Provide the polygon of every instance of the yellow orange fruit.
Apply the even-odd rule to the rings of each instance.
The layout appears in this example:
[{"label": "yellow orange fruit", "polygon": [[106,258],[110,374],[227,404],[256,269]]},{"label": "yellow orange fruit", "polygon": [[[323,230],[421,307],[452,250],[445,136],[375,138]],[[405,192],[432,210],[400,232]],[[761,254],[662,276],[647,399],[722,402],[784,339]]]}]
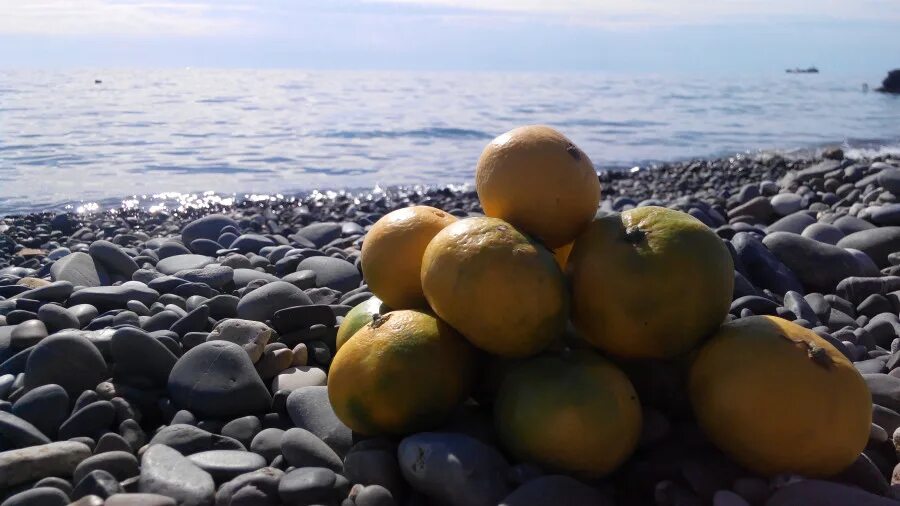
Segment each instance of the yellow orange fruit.
[{"label": "yellow orange fruit", "polygon": [[377,221],[365,236],[361,250],[361,267],[369,289],[390,307],[395,309],[426,308],[426,303],[421,288],[420,275],[422,255],[428,243],[440,230],[458,220],[454,216],[429,206],[415,206],[392,211]]},{"label": "yellow orange fruit", "polygon": [[671,358],[689,350],[713,333],[724,320],[730,308],[734,279],[733,260],[722,240],[702,222],[683,212],[659,207],[648,206],[598,218],[578,237],[568,258],[566,268],[572,291],[572,320],[585,339],[600,349],[622,358]]},{"label": "yellow orange fruit", "polygon": [[541,351],[564,332],[568,313],[568,296],[564,278],[551,252],[504,221],[495,218],[477,217],[460,220],[438,233],[426,248],[422,263],[422,287],[428,302],[437,315],[463,334],[476,347],[496,355],[511,357],[525,357]]},{"label": "yellow orange fruit", "polygon": [[361,328],[371,322],[379,315],[390,311],[376,295],[354,306],[346,315],[345,315],[337,332],[336,339],[336,350],[340,350],[344,343],[348,340]]},{"label": "yellow orange fruit", "polygon": [[551,127],[539,125],[531,125],[517,128],[498,136],[484,148],[476,167],[476,190],[486,215],[503,219],[528,234],[536,238],[549,248],[554,249],[571,242],[588,225],[597,209],[600,198],[600,183],[592,162],[573,142]]},{"label": "yellow orange fruit", "polygon": [[871,426],[872,402],[866,382],[851,362],[829,343],[810,330],[783,319],[769,316],[753,316],[725,324],[713,338],[701,348],[690,370],[689,391],[692,405],[700,426],[717,446],[747,468],[762,474],[794,473],[812,477],[827,477],[840,472],[852,464],[866,446]]},{"label": "yellow orange fruit", "polygon": [[342,422],[354,431],[366,435],[400,435],[435,428],[469,395],[475,373],[476,351],[454,329],[431,314],[414,310],[399,310],[382,315],[360,329],[337,352],[330,368],[328,382],[328,396],[335,413]]},{"label": "yellow orange fruit", "polygon": [[539,464],[552,470],[570,473],[589,478],[603,476],[613,471],[634,451],[640,436],[642,417],[640,404],[636,392],[624,372],[592,350],[584,349],[531,358],[512,366],[503,379],[494,405],[495,421],[498,437],[505,448],[518,459]]}]

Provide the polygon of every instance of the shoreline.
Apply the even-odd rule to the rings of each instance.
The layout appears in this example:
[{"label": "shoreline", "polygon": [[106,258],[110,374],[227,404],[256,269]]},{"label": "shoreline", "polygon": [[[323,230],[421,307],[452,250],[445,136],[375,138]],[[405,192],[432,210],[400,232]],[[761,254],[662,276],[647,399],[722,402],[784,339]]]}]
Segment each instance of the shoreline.
[{"label": "shoreline", "polygon": [[[428,500],[428,490],[441,490],[462,505],[478,494],[479,504],[494,504],[513,493],[538,505],[553,495],[552,473],[500,453],[487,411],[491,407],[474,400],[434,433],[408,436],[444,455],[442,471],[412,477],[400,470],[437,461],[409,462],[393,438],[360,441],[333,414],[325,387],[338,327],[349,309],[371,297],[360,268],[360,248],[367,226],[396,208],[427,204],[459,217],[481,214],[477,196],[470,187],[416,190],[397,188],[361,195],[316,192],[304,198],[246,200],[225,205],[211,198],[205,207],[153,212],[137,207],[92,213],[37,213],[0,218],[0,411],[7,411],[0,420],[0,500],[31,488],[45,478],[61,475],[73,487],[89,469],[107,469],[102,450],[116,450],[112,490],[131,492],[154,480],[205,505],[217,491],[229,498],[253,480],[232,477],[266,468],[269,489],[294,462],[284,446],[310,444],[292,428],[303,427],[315,436],[328,502],[338,504],[372,477],[396,496]],[[710,226],[729,248],[736,268],[729,320],[758,314],[778,316],[813,330],[863,372],[875,403],[868,447],[849,470],[830,480],[759,476],[739,467],[709,444],[683,406],[682,373],[674,363],[653,364],[650,377],[634,381],[646,421],[636,454],[610,478],[580,481],[565,477],[565,489],[596,504],[707,504],[713,497],[738,495],[751,504],[890,504],[900,499],[894,476],[900,428],[900,154],[851,161],[837,148],[816,157],[793,159],[774,154],[676,162],[636,171],[601,171],[601,212],[622,211],[641,205],[663,205],[684,211]],[[27,411],[37,386],[54,384],[42,390],[56,409],[54,417]],[[225,349],[214,345],[228,331],[246,348],[227,360],[217,361]],[[236,319],[253,320],[241,328],[227,322]],[[176,467],[190,471],[176,476],[166,470]],[[224,456],[208,450],[237,450]],[[53,455],[56,468],[40,455]]]}]

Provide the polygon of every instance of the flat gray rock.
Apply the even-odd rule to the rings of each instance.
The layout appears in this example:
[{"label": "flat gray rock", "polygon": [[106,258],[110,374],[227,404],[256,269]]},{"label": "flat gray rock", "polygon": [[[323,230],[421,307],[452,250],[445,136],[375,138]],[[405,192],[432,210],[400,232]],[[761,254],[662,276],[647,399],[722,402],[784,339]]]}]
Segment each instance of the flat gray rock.
[{"label": "flat gray rock", "polygon": [[80,462],[91,456],[91,450],[86,444],[79,442],[63,441],[50,443],[38,446],[33,446],[5,452],[0,452],[0,489],[6,489],[24,483],[39,480],[46,477],[55,476],[70,476]]},{"label": "flat gray rock", "polygon": [[89,254],[81,252],[75,252],[61,258],[52,264],[50,271],[52,281],[66,281],[78,286],[94,287],[101,286],[101,279],[93,259]]},{"label": "flat gray rock", "polygon": [[214,258],[203,255],[189,254],[181,254],[168,257],[161,260],[156,264],[156,268],[160,273],[168,275],[173,275],[178,272],[187,270],[200,269],[215,262]]},{"label": "flat gray rock", "polygon": [[234,450],[211,450],[190,455],[188,459],[200,468],[209,473],[218,485],[233,479],[243,474],[249,473],[266,467],[267,463],[263,457],[253,452]]},{"label": "flat gray rock", "polygon": [[256,363],[260,358],[273,333],[272,329],[262,322],[250,320],[230,318],[219,322],[207,337],[207,341],[224,341],[236,344],[246,351],[252,362]]},{"label": "flat gray rock", "polygon": [[210,506],[214,503],[215,485],[211,476],[175,450],[164,445],[155,444],[149,447],[142,456],[140,478],[138,484],[138,491],[144,493],[154,493],[174,498],[180,506]]}]

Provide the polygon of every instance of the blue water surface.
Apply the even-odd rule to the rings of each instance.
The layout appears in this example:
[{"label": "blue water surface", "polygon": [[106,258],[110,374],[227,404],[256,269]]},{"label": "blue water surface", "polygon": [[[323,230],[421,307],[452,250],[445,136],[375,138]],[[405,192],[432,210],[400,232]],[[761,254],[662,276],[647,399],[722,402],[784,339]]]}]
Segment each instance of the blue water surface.
[{"label": "blue water surface", "polygon": [[315,189],[366,188],[391,185],[438,185],[470,182],[481,148],[496,135],[521,124],[542,123],[558,127],[584,149],[599,169],[761,150],[792,150],[836,143],[870,152],[900,147],[900,97],[862,91],[862,82],[877,83],[881,76],[830,75],[690,76],[579,74],[360,72],[277,70],[92,70],[54,71],[0,71],[0,214],[51,209],[136,195],[214,191],[222,194],[291,193]]}]

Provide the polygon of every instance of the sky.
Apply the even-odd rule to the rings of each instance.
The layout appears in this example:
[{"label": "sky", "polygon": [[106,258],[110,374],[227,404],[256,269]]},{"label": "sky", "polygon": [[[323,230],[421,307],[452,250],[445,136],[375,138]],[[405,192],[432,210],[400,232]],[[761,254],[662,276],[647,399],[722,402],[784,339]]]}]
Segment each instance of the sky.
[{"label": "sky", "polygon": [[73,67],[206,67],[330,69],[667,72],[781,72],[784,68],[813,65],[837,73],[883,73],[900,65],[900,0],[0,0],[0,67],[68,68]]}]

